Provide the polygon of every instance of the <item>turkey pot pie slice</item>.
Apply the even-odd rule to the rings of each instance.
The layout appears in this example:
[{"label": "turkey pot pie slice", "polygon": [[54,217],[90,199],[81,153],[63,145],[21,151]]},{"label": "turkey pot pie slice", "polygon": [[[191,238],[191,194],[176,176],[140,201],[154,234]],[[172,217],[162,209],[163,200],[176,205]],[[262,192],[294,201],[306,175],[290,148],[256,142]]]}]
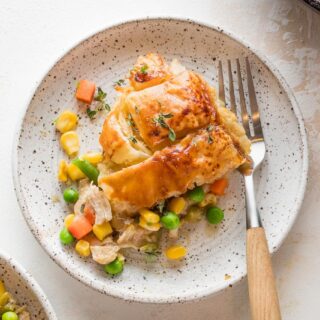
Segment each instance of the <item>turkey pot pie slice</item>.
[{"label": "turkey pot pie slice", "polygon": [[144,207],[151,207],[160,200],[179,195],[185,193],[188,189],[192,189],[196,185],[201,185],[205,183],[210,183],[221,177],[231,170],[235,169],[245,161],[245,157],[243,153],[234,143],[230,136],[223,128],[218,126],[214,127],[211,126],[196,133],[190,134],[175,145],[167,147],[160,151],[155,152],[152,157],[136,165],[131,166],[109,175],[101,179],[99,183],[101,187],[105,190],[107,197],[113,201],[115,205],[119,202],[127,203],[131,210],[137,210]]},{"label": "turkey pot pie slice", "polygon": [[[144,57],[140,57],[130,75],[130,87],[124,90],[114,110],[107,117],[100,138],[100,142],[108,159],[126,168],[102,177],[99,181],[99,185],[103,188],[115,211],[130,214],[137,212],[140,208],[151,207],[162,200],[183,194],[196,186],[213,182],[241,165],[245,161],[250,149],[250,143],[242,127],[237,121],[236,116],[230,111],[225,108],[219,107],[215,92],[202,77],[195,73],[187,70],[175,59],[168,68],[162,57],[155,54],[149,54]],[[151,72],[149,77],[139,78],[140,72],[145,73]],[[145,85],[136,87],[137,79]],[[170,135],[170,131],[174,131],[174,140]]]}]

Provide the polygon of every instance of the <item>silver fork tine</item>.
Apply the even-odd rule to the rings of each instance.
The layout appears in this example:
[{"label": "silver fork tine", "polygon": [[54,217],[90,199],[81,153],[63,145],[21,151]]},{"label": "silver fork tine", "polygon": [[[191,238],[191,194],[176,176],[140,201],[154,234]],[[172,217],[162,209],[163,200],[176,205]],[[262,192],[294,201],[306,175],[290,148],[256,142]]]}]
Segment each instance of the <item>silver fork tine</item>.
[{"label": "silver fork tine", "polygon": [[249,96],[250,105],[252,121],[254,130],[254,138],[257,139],[263,139],[263,134],[261,124],[259,111],[257,102],[256,97],[256,95],[251,72],[251,68],[249,62],[248,57],[246,57],[246,65],[247,77],[247,81]]},{"label": "silver fork tine", "polygon": [[219,99],[226,105],[225,95],[224,82],[222,66],[222,62],[220,61],[219,60],[218,69],[219,87]]},{"label": "silver fork tine", "polygon": [[237,64],[238,82],[239,91],[240,101],[241,111],[242,123],[248,137],[252,137],[251,136],[249,125],[249,118],[246,106],[245,97],[243,87],[241,74],[240,65],[239,59],[236,59]]},{"label": "silver fork tine", "polygon": [[236,106],[235,98],[234,87],[232,74],[231,63],[231,62],[232,61],[228,60],[228,68],[229,84],[230,102],[230,110],[236,114],[234,115],[237,115]]}]

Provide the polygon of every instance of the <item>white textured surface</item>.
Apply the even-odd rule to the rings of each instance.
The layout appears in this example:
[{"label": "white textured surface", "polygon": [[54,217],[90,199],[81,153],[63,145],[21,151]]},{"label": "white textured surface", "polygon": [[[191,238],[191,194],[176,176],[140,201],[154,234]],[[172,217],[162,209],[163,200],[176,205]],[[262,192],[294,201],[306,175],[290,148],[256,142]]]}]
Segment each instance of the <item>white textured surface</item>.
[{"label": "white textured surface", "polygon": [[316,319],[320,311],[318,296],[320,281],[318,274],[320,263],[318,248],[320,244],[319,188],[320,168],[320,52],[320,16],[294,0],[259,0],[199,1],[168,0],[156,1],[137,1],[123,0],[118,2],[104,1],[34,1],[8,1],[0,0],[0,94],[1,98],[0,127],[1,173],[0,186],[2,207],[0,219],[0,247],[15,258],[33,274],[47,294],[60,319],[66,319],[151,319],[231,319],[248,319],[246,282],[221,294],[201,302],[178,305],[159,306],[127,303],[101,295],[85,287],[68,276],[48,258],[29,231],[22,217],[15,198],[11,176],[11,147],[18,113],[22,112],[31,92],[49,66],[72,45],[86,36],[115,22],[138,17],[166,15],[186,17],[218,25],[240,36],[256,48],[264,52],[279,69],[292,87],[301,106],[308,132],[310,151],[310,174],[307,194],[299,217],[292,231],[280,250],[273,258],[284,320]]}]

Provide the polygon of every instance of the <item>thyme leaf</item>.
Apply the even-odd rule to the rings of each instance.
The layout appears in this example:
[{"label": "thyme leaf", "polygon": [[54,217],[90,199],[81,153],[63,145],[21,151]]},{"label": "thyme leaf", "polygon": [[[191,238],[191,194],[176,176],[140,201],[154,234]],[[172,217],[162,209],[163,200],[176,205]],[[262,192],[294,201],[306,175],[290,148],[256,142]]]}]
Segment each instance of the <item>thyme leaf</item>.
[{"label": "thyme leaf", "polygon": [[137,143],[137,139],[132,135],[131,136],[130,135],[128,139],[130,139],[128,140],[134,143]]},{"label": "thyme leaf", "polygon": [[97,114],[97,111],[95,110],[91,110],[89,106],[86,110],[86,112],[88,116],[90,119],[91,120],[93,120],[94,119],[96,114]]},{"label": "thyme leaf", "polygon": [[148,66],[149,65],[144,64],[140,69],[140,73],[145,74],[147,74]]},{"label": "thyme leaf", "polygon": [[122,86],[124,84],[125,80],[124,79],[120,79],[114,82],[114,84],[118,86]]},{"label": "thyme leaf", "polygon": [[170,140],[170,141],[174,142],[176,139],[176,135],[174,131],[170,126],[169,128],[169,132],[168,136]]},{"label": "thyme leaf", "polygon": [[167,124],[165,119],[168,119],[173,117],[174,116],[170,113],[165,114],[161,113],[159,113],[157,117],[153,118],[153,122],[157,125],[167,129],[169,130],[168,136],[170,140],[170,141],[174,142],[176,139],[176,135],[173,129]]},{"label": "thyme leaf", "polygon": [[96,96],[94,98],[95,102],[96,101],[104,102],[104,98],[105,99],[107,95],[108,94],[104,92],[101,88],[102,87],[98,87],[98,92]]}]

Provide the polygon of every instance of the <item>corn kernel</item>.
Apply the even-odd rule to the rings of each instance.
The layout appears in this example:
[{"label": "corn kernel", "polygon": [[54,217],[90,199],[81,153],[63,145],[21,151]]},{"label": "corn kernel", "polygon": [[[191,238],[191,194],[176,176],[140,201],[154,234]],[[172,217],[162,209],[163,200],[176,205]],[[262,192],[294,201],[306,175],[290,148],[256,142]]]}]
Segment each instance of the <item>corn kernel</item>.
[{"label": "corn kernel", "polygon": [[62,133],[72,130],[76,127],[78,120],[78,118],[76,114],[70,111],[66,110],[60,114],[56,121],[56,129]]},{"label": "corn kernel", "polygon": [[121,262],[125,262],[125,257],[120,253],[118,253],[117,257]]},{"label": "corn kernel", "polygon": [[70,163],[67,168],[67,172],[69,177],[74,181],[81,180],[79,179],[84,179],[86,177],[84,173],[76,166],[74,164]]},{"label": "corn kernel", "polygon": [[168,210],[173,212],[177,214],[179,214],[185,209],[186,203],[185,199],[182,197],[178,197],[176,198],[172,198],[169,203],[168,206]]},{"label": "corn kernel", "polygon": [[107,236],[111,234],[113,231],[111,226],[109,222],[105,221],[104,223],[99,225],[95,224],[93,227],[93,232],[97,238],[101,241]]},{"label": "corn kernel", "polygon": [[79,240],[76,245],[75,248],[76,252],[81,256],[83,257],[87,257],[90,256],[91,251],[90,250],[90,246],[89,242],[88,242],[84,240]]},{"label": "corn kernel", "polygon": [[154,224],[159,222],[160,221],[160,217],[159,215],[155,213],[150,210],[146,209],[141,209],[139,212],[141,216],[148,224]]},{"label": "corn kernel", "polygon": [[68,228],[74,219],[75,215],[73,214],[68,214],[65,218],[64,220],[64,224],[67,229],[68,229]]},{"label": "corn kernel", "polygon": [[161,228],[161,224],[159,222],[155,223],[149,223],[141,216],[139,220],[139,225],[143,228],[150,231],[157,231]]},{"label": "corn kernel", "polygon": [[183,258],[187,253],[187,252],[186,248],[180,245],[175,245],[173,246],[168,248],[165,253],[167,258],[171,260],[175,260]]},{"label": "corn kernel", "polygon": [[66,182],[68,178],[67,175],[67,164],[65,160],[61,160],[59,164],[58,173],[58,180],[64,182]]},{"label": "corn kernel", "polygon": [[103,161],[103,157],[102,153],[96,152],[89,152],[91,153],[87,153],[81,156],[82,159],[86,160],[92,164],[95,165]]},{"label": "corn kernel", "polygon": [[69,131],[67,132],[62,134],[60,140],[61,145],[65,152],[70,156],[74,155],[79,151],[80,145],[78,136],[76,132],[74,131]]},{"label": "corn kernel", "polygon": [[215,195],[211,193],[207,193],[205,196],[205,198],[197,205],[202,208],[207,206],[208,205],[216,205],[217,201],[216,197]]}]

